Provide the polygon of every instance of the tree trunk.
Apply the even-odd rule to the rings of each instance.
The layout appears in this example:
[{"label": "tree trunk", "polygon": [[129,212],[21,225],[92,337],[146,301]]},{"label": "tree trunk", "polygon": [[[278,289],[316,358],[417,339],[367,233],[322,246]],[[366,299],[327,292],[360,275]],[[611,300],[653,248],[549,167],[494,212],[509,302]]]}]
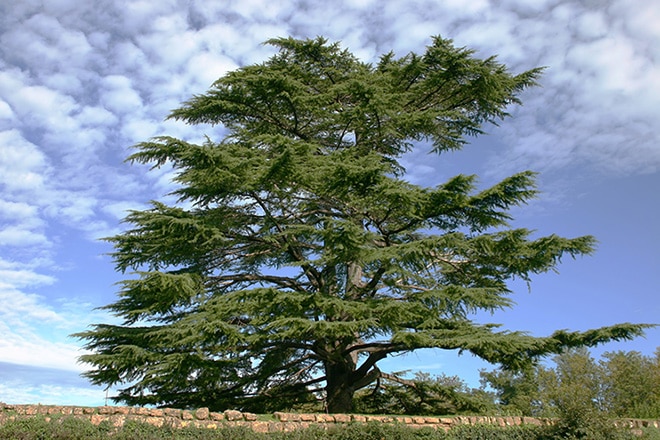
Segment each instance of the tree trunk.
[{"label": "tree trunk", "polygon": [[326,363],[325,369],[326,371],[326,387],[327,411],[330,413],[350,413],[353,409],[353,398],[355,389],[352,383],[354,368],[350,361],[346,363]]}]

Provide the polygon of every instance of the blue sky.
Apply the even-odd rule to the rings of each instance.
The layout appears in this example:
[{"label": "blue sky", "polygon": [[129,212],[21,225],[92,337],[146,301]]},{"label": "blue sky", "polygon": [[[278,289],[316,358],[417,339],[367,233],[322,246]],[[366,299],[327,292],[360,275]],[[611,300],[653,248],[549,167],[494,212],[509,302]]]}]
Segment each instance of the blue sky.
[{"label": "blue sky", "polygon": [[[660,119],[660,4],[655,0],[406,0],[271,1],[119,0],[22,0],[0,3],[0,351],[0,402],[103,405],[106,393],[79,378],[80,342],[67,336],[93,323],[114,322],[114,318],[94,308],[113,302],[120,276],[114,273],[108,245],[98,239],[118,233],[126,210],[145,208],[149,200],[163,197],[170,187],[168,170],[153,172],[123,163],[131,145],[162,134],[197,140],[209,129],[163,121],[168,112],[193,94],[204,92],[216,78],[241,65],[264,61],[273,51],[260,43],[275,36],[313,37],[320,35],[339,42],[368,62],[393,49],[398,55],[423,51],[432,34],[454,39],[456,45],[474,48],[481,57],[495,55],[514,72],[547,65],[540,87],[523,93],[523,106],[510,109],[513,116],[460,151],[435,157],[422,148],[404,158],[411,182],[432,186],[459,172],[479,175],[483,187],[519,170],[539,171],[540,198],[515,211],[515,225],[571,237],[593,233],[600,242],[595,256],[563,261],[559,272],[537,276],[531,286],[515,285],[516,308],[481,319],[541,336],[558,329],[580,330],[622,322],[660,323],[660,257]],[[385,362],[390,371],[423,369],[433,374],[457,374],[476,385],[479,368],[489,368],[467,355],[425,351]],[[634,349],[650,356],[660,344],[660,329],[651,329],[645,338],[622,344],[608,344],[593,352]]]}]

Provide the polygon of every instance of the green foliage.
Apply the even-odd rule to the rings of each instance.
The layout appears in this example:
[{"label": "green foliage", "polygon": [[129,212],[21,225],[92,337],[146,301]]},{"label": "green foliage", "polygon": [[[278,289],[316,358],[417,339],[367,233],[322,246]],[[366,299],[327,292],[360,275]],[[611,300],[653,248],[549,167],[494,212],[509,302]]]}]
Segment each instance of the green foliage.
[{"label": "green foliage", "polygon": [[539,376],[547,372],[542,367],[529,365],[522,369],[517,371],[506,369],[499,369],[492,371],[480,371],[482,388],[493,388],[496,392],[497,402],[502,413],[510,415],[541,417],[548,414],[546,407],[546,403],[541,396],[540,384],[540,380]]},{"label": "green foliage", "polygon": [[656,352],[655,357],[644,356],[638,352],[606,352],[600,361],[596,362],[585,349],[566,352],[555,358],[555,368],[538,365],[517,372],[501,369],[490,372],[482,372],[482,384],[495,389],[499,405],[508,413],[530,416],[559,416],[574,425],[580,425],[582,420],[595,420],[606,415],[611,418],[660,418],[660,351]]},{"label": "green foliage", "polygon": [[13,421],[9,421],[0,425],[0,439],[7,440],[30,440],[45,439],[49,429],[49,424],[41,417],[35,417],[27,419],[20,419]]},{"label": "green foliage", "polygon": [[[403,425],[373,422],[364,424],[350,424],[330,427],[328,430],[321,428],[308,432],[300,431],[301,440],[314,439],[351,440],[380,440],[384,439],[405,440],[428,440],[445,439],[444,433],[439,434],[431,428],[419,430],[412,429]],[[281,436],[288,439],[288,433]]]},{"label": "green foliage", "polygon": [[546,393],[559,419],[556,426],[557,431],[565,438],[586,438],[590,439],[603,438],[619,438],[612,421],[604,411],[603,402],[599,400],[601,383],[599,379],[599,368],[586,349],[568,351],[555,359],[557,366],[550,380],[543,384]]},{"label": "green foliage", "polygon": [[4,422],[0,424],[0,439],[5,440],[97,440],[110,438],[111,428],[107,424],[93,425],[89,420],[85,420],[72,417],[51,418],[49,422],[44,416],[33,416]]},{"label": "green foliage", "polygon": [[621,351],[605,353],[600,363],[602,370],[603,398],[607,403],[608,411],[618,417],[641,418],[660,418],[660,349],[656,351],[654,357],[644,356],[638,352],[625,352]]},{"label": "green foliage", "polygon": [[542,427],[531,425],[514,426],[504,428],[483,424],[475,425],[460,425],[450,430],[447,436],[448,439],[464,440],[520,440],[543,439],[547,435],[548,431],[547,427]]},{"label": "green foliage", "polygon": [[476,414],[494,413],[496,409],[492,396],[482,390],[470,389],[459,377],[442,375],[432,377],[426,373],[417,372],[412,380],[403,379],[391,374],[381,378],[377,388],[373,390],[365,390],[356,394],[355,409],[358,413],[388,414],[427,415]]},{"label": "green foliage", "polygon": [[90,352],[80,358],[94,368],[85,374],[94,384],[125,386],[114,399],[133,405],[149,404],[176,407],[237,408],[254,411],[324,404],[330,412],[350,412],[354,393],[383,377],[377,363],[390,355],[424,348],[459,349],[513,368],[528,364],[530,359],[574,347],[640,336],[645,326],[625,324],[584,332],[558,332],[542,338],[497,329],[497,324],[474,322],[475,313],[512,307],[508,281],[556,269],[562,258],[592,253],[594,237],[535,237],[528,229],[509,227],[510,208],[524,204],[536,194],[533,172],[520,172],[487,189],[478,189],[475,177],[459,175],[426,188],[409,183],[399,160],[410,149],[426,147],[436,153],[462,148],[466,136],[480,134],[482,125],[502,120],[523,90],[535,84],[540,68],[514,75],[494,58],[478,59],[471,50],[453,47],[452,41],[436,37],[422,54],[384,55],[375,66],[360,61],[347,51],[320,38],[313,40],[275,39],[268,42],[280,51],[264,63],[242,67],[218,79],[207,93],[192,98],[169,116],[189,124],[223,124],[227,137],[195,144],[167,136],[138,144],[129,161],[160,167],[169,163],[176,172],[178,205],[153,202],[151,209],[131,212],[126,219],[128,230],[111,238],[117,270],[134,274],[120,285],[119,300],[105,307],[124,320],[121,325],[99,324],[80,334]]}]

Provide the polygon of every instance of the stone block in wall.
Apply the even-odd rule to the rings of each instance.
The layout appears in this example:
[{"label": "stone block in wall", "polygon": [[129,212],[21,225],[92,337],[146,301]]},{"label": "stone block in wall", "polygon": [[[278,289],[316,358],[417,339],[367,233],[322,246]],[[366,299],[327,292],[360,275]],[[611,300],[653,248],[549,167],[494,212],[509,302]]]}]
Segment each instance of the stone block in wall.
[{"label": "stone block in wall", "polygon": [[351,417],[352,421],[360,423],[362,423],[366,422],[366,417],[362,415],[352,415]]},{"label": "stone block in wall", "polygon": [[243,415],[240,411],[232,410],[227,410],[225,411],[224,412],[225,418],[229,421],[238,421],[243,419]]},{"label": "stone block in wall", "polygon": [[260,433],[266,433],[271,432],[271,428],[270,426],[271,422],[260,421],[256,421],[251,425],[253,430],[254,431]]},{"label": "stone block in wall", "polygon": [[220,421],[225,420],[225,417],[223,413],[214,412],[210,412],[209,416],[211,420],[216,421]]},{"label": "stone block in wall", "polygon": [[299,422],[285,422],[280,424],[282,428],[281,431],[287,432],[291,432],[299,430],[303,425]]},{"label": "stone block in wall", "polygon": [[256,414],[247,412],[244,412],[243,415],[244,420],[252,422],[252,421],[256,421],[258,418],[258,416]]},{"label": "stone block in wall", "polygon": [[183,410],[181,414],[181,418],[184,420],[193,420],[194,418],[192,411],[188,410]]},{"label": "stone block in wall", "polygon": [[166,408],[163,411],[165,416],[168,417],[176,418],[180,419],[182,411],[180,409]]},{"label": "stone block in wall", "polygon": [[210,412],[208,408],[204,407],[200,408],[195,411],[195,417],[200,420],[205,420],[209,418],[209,416]]},{"label": "stone block in wall", "polygon": [[184,428],[190,425],[190,422],[182,420],[180,417],[176,417],[167,416],[163,417],[163,422],[164,426],[165,426],[177,429]]},{"label": "stone block in wall", "polygon": [[301,414],[293,413],[292,413],[275,412],[274,415],[280,422],[299,421],[301,420]]},{"label": "stone block in wall", "polygon": [[346,414],[335,414],[334,417],[335,422],[338,423],[348,423],[352,420],[351,419],[350,415]]},{"label": "stone block in wall", "polygon": [[164,410],[162,409],[149,409],[148,415],[151,417],[157,417],[157,418],[165,416],[164,415]]},{"label": "stone block in wall", "polygon": [[334,415],[328,414],[317,414],[316,417],[315,421],[319,423],[334,423],[335,419]]},{"label": "stone block in wall", "polygon": [[149,410],[148,408],[140,407],[134,407],[130,409],[130,414],[132,414],[140,416],[145,416],[149,415]]},{"label": "stone block in wall", "polygon": [[308,413],[302,413],[304,414],[299,414],[301,422],[314,422],[317,415]]},{"label": "stone block in wall", "polygon": [[367,415],[366,417],[366,421],[369,422],[374,422],[389,423],[393,421],[393,417],[374,415]]},{"label": "stone block in wall", "polygon": [[165,419],[161,416],[162,417],[152,416],[148,416],[143,418],[142,420],[146,423],[152,425],[156,427],[161,427],[164,425]]}]

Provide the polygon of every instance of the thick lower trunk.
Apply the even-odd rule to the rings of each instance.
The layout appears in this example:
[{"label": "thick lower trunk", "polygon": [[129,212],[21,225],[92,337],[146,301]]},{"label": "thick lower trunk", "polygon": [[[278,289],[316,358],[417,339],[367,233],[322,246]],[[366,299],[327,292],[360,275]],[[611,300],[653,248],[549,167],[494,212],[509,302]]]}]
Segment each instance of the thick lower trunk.
[{"label": "thick lower trunk", "polygon": [[353,399],[355,392],[352,382],[354,370],[349,363],[348,365],[344,364],[326,364],[326,387],[327,411],[330,413],[350,413],[353,409]]},{"label": "thick lower trunk", "polygon": [[350,413],[353,409],[353,398],[356,391],[374,382],[381,374],[380,370],[376,367],[376,362],[386,357],[386,352],[381,352],[371,353],[368,359],[357,369],[357,351],[354,351],[346,355],[338,362],[325,361],[326,385],[326,399],[328,413]]},{"label": "thick lower trunk", "polygon": [[330,413],[342,413],[344,414],[353,412],[353,399],[355,391],[348,387],[339,387],[328,391],[327,410]]}]

